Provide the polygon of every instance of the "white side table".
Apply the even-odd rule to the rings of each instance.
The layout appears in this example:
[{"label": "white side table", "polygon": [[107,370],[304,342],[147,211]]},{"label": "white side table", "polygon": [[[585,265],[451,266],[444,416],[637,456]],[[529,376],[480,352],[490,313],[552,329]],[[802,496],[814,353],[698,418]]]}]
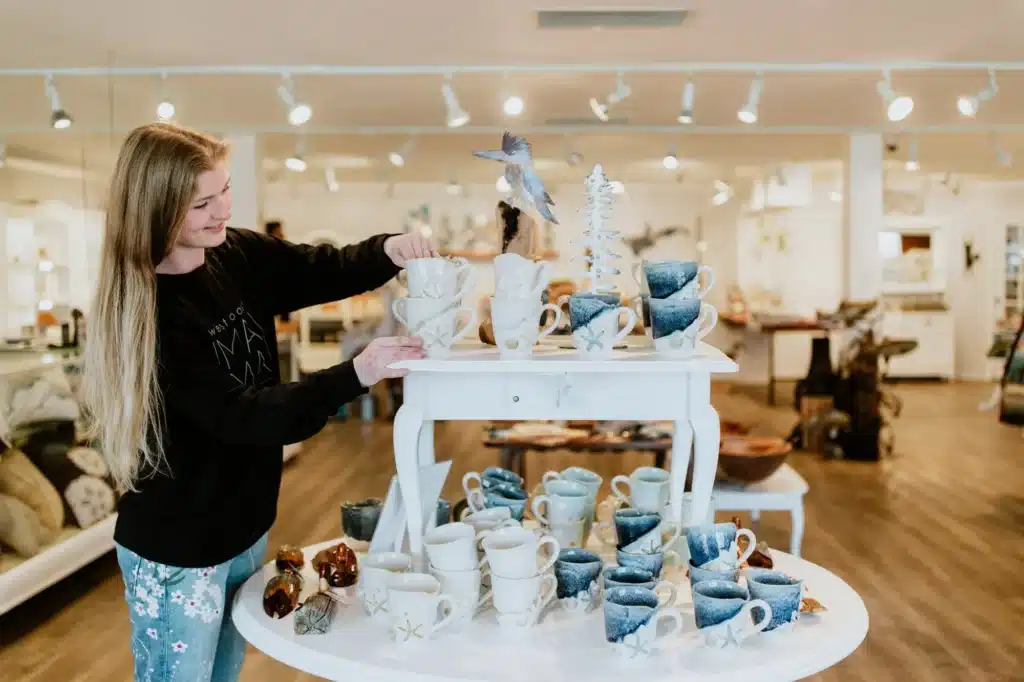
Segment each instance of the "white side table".
[{"label": "white side table", "polygon": [[403,361],[393,366],[410,370],[404,381],[404,403],[395,416],[393,435],[397,474],[406,513],[410,554],[421,559],[424,524],[418,469],[434,462],[434,420],[623,420],[674,421],[674,433],[671,463],[671,501],[674,518],[682,519],[682,498],[692,447],[694,454],[693,488],[695,517],[704,519],[709,515],[720,442],[720,420],[710,401],[711,374],[737,372],[737,365],[716,348],[701,343],[691,359],[673,360],[663,358],[647,347],[615,351],[609,359],[594,359],[572,350],[538,347],[531,359],[501,360],[495,347],[481,345],[455,349],[450,358]]},{"label": "white side table", "polygon": [[778,470],[765,480],[755,484],[743,485],[720,483],[715,485],[713,494],[716,510],[749,511],[754,521],[758,522],[761,511],[789,511],[791,516],[791,536],[789,553],[799,558],[804,528],[804,516],[803,499],[809,488],[805,480],[787,464],[783,464]]}]

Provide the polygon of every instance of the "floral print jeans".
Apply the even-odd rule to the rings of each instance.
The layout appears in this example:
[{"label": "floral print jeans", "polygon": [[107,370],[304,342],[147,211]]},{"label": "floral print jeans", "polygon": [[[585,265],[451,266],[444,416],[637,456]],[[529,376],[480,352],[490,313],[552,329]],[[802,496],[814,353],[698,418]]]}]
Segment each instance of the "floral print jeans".
[{"label": "floral print jeans", "polygon": [[230,611],[235,593],[248,578],[260,569],[267,545],[266,534],[255,545],[236,557],[218,566],[197,569],[173,567],[149,561],[117,544],[116,550],[126,589],[126,599],[130,610],[135,682],[235,682],[239,677],[247,644],[231,622]]}]

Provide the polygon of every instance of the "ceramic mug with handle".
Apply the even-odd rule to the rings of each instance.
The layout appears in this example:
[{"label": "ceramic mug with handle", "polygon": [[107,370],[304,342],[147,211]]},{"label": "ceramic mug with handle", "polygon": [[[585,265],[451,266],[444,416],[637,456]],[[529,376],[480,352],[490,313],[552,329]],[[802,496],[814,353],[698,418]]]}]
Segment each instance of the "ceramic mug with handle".
[{"label": "ceramic mug with handle", "polygon": [[[474,308],[467,306],[459,306],[454,299],[414,298],[399,298],[392,303],[392,312],[395,318],[408,329],[408,335],[422,339],[428,357],[445,357],[450,354],[453,345],[471,331],[477,321],[477,313]],[[462,327],[458,329],[458,316],[464,313],[468,318]]]}]

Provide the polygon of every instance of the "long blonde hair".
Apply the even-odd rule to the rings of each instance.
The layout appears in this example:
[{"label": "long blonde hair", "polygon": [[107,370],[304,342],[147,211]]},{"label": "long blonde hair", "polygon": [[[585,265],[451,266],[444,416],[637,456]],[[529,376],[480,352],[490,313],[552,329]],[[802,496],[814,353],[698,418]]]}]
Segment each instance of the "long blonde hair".
[{"label": "long blonde hair", "polygon": [[121,148],[110,186],[97,288],[89,315],[81,395],[89,437],[98,440],[114,480],[122,490],[135,490],[143,470],[148,476],[164,469],[166,462],[162,433],[164,425],[163,398],[158,382],[157,265],[165,258],[179,237],[195,193],[199,176],[227,156],[228,148],[224,142],[171,123],[151,123],[133,130]]}]

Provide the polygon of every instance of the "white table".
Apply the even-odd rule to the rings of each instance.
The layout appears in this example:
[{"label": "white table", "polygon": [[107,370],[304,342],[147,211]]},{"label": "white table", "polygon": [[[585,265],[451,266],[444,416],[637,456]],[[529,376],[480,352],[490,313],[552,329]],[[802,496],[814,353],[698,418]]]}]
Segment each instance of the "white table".
[{"label": "white table", "polygon": [[760,511],[789,511],[791,516],[791,530],[790,553],[799,558],[804,528],[804,514],[803,499],[809,488],[805,480],[787,464],[783,464],[778,470],[765,480],[755,484],[745,485],[722,483],[716,484],[713,493],[715,510],[750,511],[755,524],[759,521]]},{"label": "white table", "polygon": [[[563,682],[567,679],[608,682],[642,678],[643,682],[678,682],[685,679],[706,682],[787,682],[811,676],[842,661],[860,645],[868,630],[868,614],[860,597],[842,580],[821,567],[774,550],[772,554],[778,569],[805,580],[805,592],[827,606],[827,613],[802,617],[789,632],[777,631],[746,641],[739,650],[707,650],[687,641],[695,630],[689,589],[683,584],[678,591],[678,605],[684,613],[684,633],[664,643],[656,657],[637,666],[620,662],[604,641],[603,612],[599,609],[576,621],[552,604],[533,630],[517,638],[501,633],[491,610],[480,611],[468,631],[441,631],[424,646],[406,650],[392,644],[385,626],[369,619],[353,596],[350,604],[338,608],[329,632],[323,635],[294,635],[292,614],[283,619],[270,619],[262,610],[262,589],[276,570],[272,561],[245,583],[233,602],[232,619],[242,636],[257,649],[288,666],[328,680],[368,682],[519,682],[526,676],[533,682]],[[306,557],[305,584],[309,589],[317,583],[308,562],[317,551],[337,541],[332,541],[303,549]],[[666,577],[680,584],[686,581],[677,569],[666,569]]]},{"label": "white table", "polygon": [[409,552],[422,562],[422,535],[425,529],[419,486],[419,468],[434,463],[434,420],[621,420],[674,421],[674,431],[671,464],[671,501],[674,518],[681,520],[684,487],[692,449],[694,454],[693,511],[695,520],[708,517],[720,446],[720,420],[710,401],[711,373],[735,373],[737,365],[715,347],[700,343],[692,359],[670,360],[660,356],[651,348],[627,348],[599,360],[572,350],[538,347],[531,359],[501,360],[495,347],[482,345],[456,349],[449,358],[406,361],[393,365],[411,370],[404,380],[403,404],[395,416],[393,435],[397,474],[406,513]]}]

